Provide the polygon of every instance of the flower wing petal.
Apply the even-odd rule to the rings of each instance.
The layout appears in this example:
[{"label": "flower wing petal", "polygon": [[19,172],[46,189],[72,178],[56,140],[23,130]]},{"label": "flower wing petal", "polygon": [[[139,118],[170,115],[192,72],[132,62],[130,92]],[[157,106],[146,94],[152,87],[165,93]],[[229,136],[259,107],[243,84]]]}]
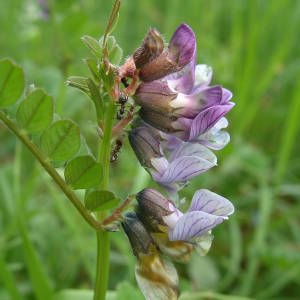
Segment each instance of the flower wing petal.
[{"label": "flower wing petal", "polygon": [[191,239],[196,238],[203,235],[216,226],[224,221],[223,218],[200,211],[193,211],[185,214],[179,219],[174,228],[174,229],[169,231],[169,239],[172,241],[179,240],[188,241]]},{"label": "flower wing petal", "polygon": [[224,148],[230,141],[230,136],[228,132],[219,130],[221,131],[219,131],[214,133],[208,131],[202,135],[201,134],[197,140],[197,142],[198,142],[205,146],[214,150],[220,150]]},{"label": "flower wing petal", "polygon": [[200,64],[195,66],[195,86],[204,86],[210,84],[212,78],[213,72],[212,68],[209,66],[204,64]]},{"label": "flower wing petal", "polygon": [[178,158],[171,162],[165,172],[160,179],[160,183],[165,184],[175,182],[186,181],[197,175],[202,173],[214,166],[216,166],[211,162],[202,158],[190,156],[183,156]]},{"label": "flower wing petal", "polygon": [[193,156],[205,159],[215,165],[217,164],[217,158],[214,153],[204,146],[200,144],[184,142],[182,142],[182,144],[171,153],[169,160],[171,162],[178,158],[182,156]]},{"label": "flower wing petal", "polygon": [[197,191],[196,191],[193,197],[191,205],[189,209],[190,213],[192,211],[201,211],[218,216],[224,217],[226,218],[234,212],[234,207],[232,203],[230,201],[223,197],[217,194],[206,189],[201,189]]},{"label": "flower wing petal", "polygon": [[234,103],[229,103],[225,105],[216,105],[208,108],[200,112],[195,118],[192,122],[192,124],[190,129],[190,133],[189,140],[192,140],[202,134],[216,124],[234,105]]},{"label": "flower wing petal", "polygon": [[221,103],[224,104],[228,103],[231,99],[233,95],[232,96],[232,92],[227,89],[223,88],[222,91],[223,89],[222,93],[223,91]]},{"label": "flower wing petal", "polygon": [[171,74],[164,78],[164,80],[167,80],[168,86],[174,90],[178,92],[188,94],[193,89],[195,77],[195,58],[193,58],[190,63],[187,64],[181,71],[174,73]]}]

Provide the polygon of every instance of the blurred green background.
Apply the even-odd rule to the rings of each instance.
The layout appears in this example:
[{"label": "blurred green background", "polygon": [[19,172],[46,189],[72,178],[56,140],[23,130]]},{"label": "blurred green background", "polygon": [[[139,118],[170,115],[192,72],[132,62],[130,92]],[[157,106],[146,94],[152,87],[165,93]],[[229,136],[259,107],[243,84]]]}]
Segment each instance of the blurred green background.
[{"label": "blurred green background", "polygon": [[[256,299],[299,299],[300,291],[300,141],[299,137],[300,117],[300,1],[294,0],[185,0],[123,0],[118,26],[114,33],[125,55],[130,55],[139,44],[149,27],[156,27],[169,39],[176,27],[182,22],[188,23],[196,33],[198,46],[198,63],[210,64],[214,70],[213,82],[221,84],[233,91],[236,106],[228,116],[230,123],[231,144],[218,154],[219,166],[198,177],[180,194],[190,199],[196,189],[207,188],[227,197],[235,204],[236,212],[228,222],[214,230],[215,238],[212,249],[206,257],[194,256],[188,265],[179,265],[181,291],[194,293],[193,299],[235,299],[217,295],[209,297],[207,291],[221,294],[247,296]],[[0,299],[37,299],[35,283],[40,282],[57,290],[69,288],[90,289],[94,280],[96,250],[95,235],[31,156],[0,123]],[[103,33],[112,4],[111,0],[9,0],[0,0],[0,57],[11,57],[25,68],[27,85],[34,84],[45,89],[55,98],[57,112],[77,120],[88,138],[93,122],[92,106],[85,95],[65,85],[65,81],[69,75],[86,75],[87,71],[82,59],[88,57],[88,51],[79,39],[85,34],[99,38]],[[128,289],[134,290],[134,257],[123,233],[115,233],[112,240],[110,290],[119,289],[118,299],[142,299],[138,291],[135,296],[125,296]],[[118,161],[113,167],[111,187],[123,197],[148,185],[150,180],[141,169],[126,142]],[[88,140],[91,147],[95,147],[92,140]]]}]

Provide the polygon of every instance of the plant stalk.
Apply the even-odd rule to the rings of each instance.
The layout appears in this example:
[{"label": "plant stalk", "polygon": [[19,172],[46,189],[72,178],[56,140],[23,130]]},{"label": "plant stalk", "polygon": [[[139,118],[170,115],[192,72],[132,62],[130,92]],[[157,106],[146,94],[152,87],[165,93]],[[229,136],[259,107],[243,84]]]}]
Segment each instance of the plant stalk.
[{"label": "plant stalk", "polygon": [[[97,254],[96,273],[96,277],[94,289],[94,300],[105,300],[106,293],[108,285],[109,274],[110,258],[109,260],[110,252],[110,239],[109,232],[101,230],[97,234]],[[108,188],[109,182],[109,174],[110,160],[111,144],[113,121],[116,109],[114,103],[110,102],[106,110],[105,116],[104,129],[104,133],[102,142],[101,146],[99,150],[99,156],[98,158],[101,163],[103,167],[103,180],[101,184],[100,188],[104,190]],[[98,214],[98,218],[99,222],[103,221],[106,216],[104,212]]]}]

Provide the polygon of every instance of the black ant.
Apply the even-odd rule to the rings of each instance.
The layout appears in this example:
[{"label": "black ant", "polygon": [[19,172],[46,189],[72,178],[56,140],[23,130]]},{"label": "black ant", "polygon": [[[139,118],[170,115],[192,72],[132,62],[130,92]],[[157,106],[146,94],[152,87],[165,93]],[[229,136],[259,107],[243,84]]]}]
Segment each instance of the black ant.
[{"label": "black ant", "polygon": [[110,161],[111,163],[115,162],[118,158],[118,154],[120,151],[122,146],[122,142],[121,139],[117,139],[114,147],[111,152]]},{"label": "black ant", "polygon": [[122,92],[121,91],[120,96],[118,100],[119,104],[121,104],[119,111],[117,113],[117,119],[120,120],[123,118],[125,112],[126,104],[128,100],[128,96],[124,93]]}]

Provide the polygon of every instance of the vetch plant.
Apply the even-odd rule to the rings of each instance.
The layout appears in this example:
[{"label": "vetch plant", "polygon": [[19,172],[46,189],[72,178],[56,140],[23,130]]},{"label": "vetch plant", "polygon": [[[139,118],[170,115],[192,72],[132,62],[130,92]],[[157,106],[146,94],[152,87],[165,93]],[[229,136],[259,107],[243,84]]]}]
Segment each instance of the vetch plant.
[{"label": "vetch plant", "polygon": [[[127,235],[137,260],[135,271],[137,282],[146,299],[154,300],[177,299],[179,294],[178,276],[172,261],[187,262],[194,248],[202,255],[207,254],[213,239],[211,230],[229,217],[234,211],[233,205],[225,198],[205,189],[196,190],[188,212],[183,212],[179,209],[178,192],[193,178],[217,165],[217,156],[211,151],[222,149],[230,140],[229,134],[223,130],[229,125],[224,115],[235,105],[230,101],[232,93],[219,85],[211,86],[212,69],[205,65],[196,65],[196,41],[194,33],[188,25],[182,24],[178,27],[167,46],[158,30],[150,29],[141,45],[121,66],[122,50],[111,33],[116,25],[121,1],[116,0],[104,35],[99,41],[87,35],[81,39],[94,56],[84,61],[91,73],[90,77],[72,76],[67,80],[67,84],[80,90],[89,96],[93,103],[98,127],[93,133],[99,145],[97,153],[93,153],[84,142],[84,137],[79,126],[72,120],[54,115],[54,100],[41,89],[33,87],[24,89],[24,76],[21,68],[9,59],[0,60],[0,119],[7,127],[32,153],[89,225],[95,230],[97,237],[97,254],[96,277],[94,285],[94,300],[104,300],[106,295],[109,273],[110,233],[122,227]],[[126,134],[139,162],[165,191],[166,196],[153,189],[146,188],[136,195],[130,195],[122,201],[117,196],[118,191],[110,191],[109,175],[111,163],[116,161],[122,146],[122,140]],[[75,190],[84,190],[84,200]],[[63,169],[64,178],[56,169]]]}]

